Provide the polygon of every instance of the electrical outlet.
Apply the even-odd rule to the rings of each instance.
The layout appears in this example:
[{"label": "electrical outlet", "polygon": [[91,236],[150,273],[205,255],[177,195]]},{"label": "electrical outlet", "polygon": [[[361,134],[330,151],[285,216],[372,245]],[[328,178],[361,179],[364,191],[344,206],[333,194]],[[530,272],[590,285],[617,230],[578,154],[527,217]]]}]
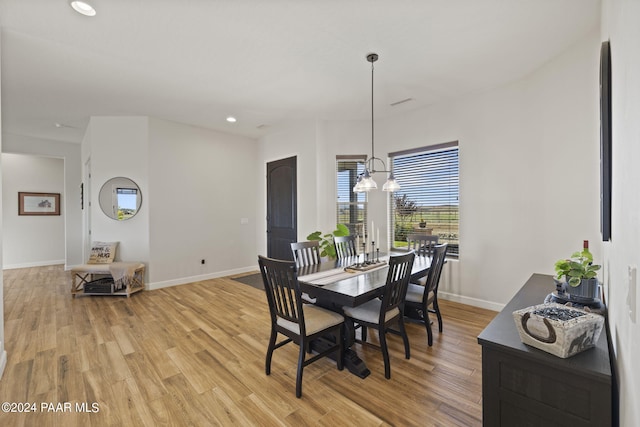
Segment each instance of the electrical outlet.
[{"label": "electrical outlet", "polygon": [[205,259],[202,259],[201,262],[202,265],[206,264],[205,263]]}]

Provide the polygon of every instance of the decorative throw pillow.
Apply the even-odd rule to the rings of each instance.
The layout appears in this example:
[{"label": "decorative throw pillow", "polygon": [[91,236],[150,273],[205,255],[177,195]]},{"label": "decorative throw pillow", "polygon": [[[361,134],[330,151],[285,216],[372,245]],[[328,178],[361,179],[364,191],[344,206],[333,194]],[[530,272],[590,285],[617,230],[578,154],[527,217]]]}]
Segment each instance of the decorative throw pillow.
[{"label": "decorative throw pillow", "polygon": [[92,244],[89,261],[87,262],[90,264],[105,264],[112,263],[115,259],[117,247],[119,242],[93,242]]}]

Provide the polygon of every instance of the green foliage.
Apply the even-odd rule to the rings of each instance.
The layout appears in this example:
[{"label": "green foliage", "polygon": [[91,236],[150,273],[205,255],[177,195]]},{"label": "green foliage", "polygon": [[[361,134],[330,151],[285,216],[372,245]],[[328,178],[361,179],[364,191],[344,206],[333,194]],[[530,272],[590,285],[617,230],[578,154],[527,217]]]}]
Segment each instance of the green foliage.
[{"label": "green foliage", "polygon": [[414,217],[418,209],[417,203],[414,201],[409,199],[406,194],[401,196],[398,194],[394,194],[395,214],[395,233],[394,240],[405,241],[408,233],[413,232],[414,222]]},{"label": "green foliage", "polygon": [[409,200],[406,194],[402,195],[402,196],[398,195],[394,195],[395,211],[397,215],[403,218],[407,217],[411,217],[418,209],[417,203],[415,201]]},{"label": "green foliage", "polygon": [[413,233],[414,229],[412,224],[405,224],[397,222],[395,224],[395,240],[399,241],[406,242],[406,241],[408,234]]},{"label": "green foliage", "polygon": [[336,255],[333,237],[346,236],[350,235],[349,229],[346,225],[342,224],[337,224],[336,229],[332,233],[328,233],[323,235],[321,231],[316,231],[312,233],[307,236],[307,240],[314,240],[320,242],[320,256],[325,257],[325,256],[331,259],[335,259],[337,255]]},{"label": "green foliage", "polygon": [[593,260],[593,257],[587,247],[581,251],[573,253],[569,259],[563,259],[559,260],[555,263],[556,279],[560,280],[564,277],[568,284],[574,287],[578,286],[581,282],[582,279],[591,279],[597,277],[597,272],[602,266],[592,264]]}]

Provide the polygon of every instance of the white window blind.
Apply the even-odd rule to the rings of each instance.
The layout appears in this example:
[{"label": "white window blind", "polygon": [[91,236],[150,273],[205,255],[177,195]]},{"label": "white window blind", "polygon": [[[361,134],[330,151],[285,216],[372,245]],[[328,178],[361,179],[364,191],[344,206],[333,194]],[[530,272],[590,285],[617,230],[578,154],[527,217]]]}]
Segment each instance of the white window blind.
[{"label": "white window blind", "polygon": [[364,172],[364,163],[367,156],[355,155],[350,156],[337,156],[336,160],[337,178],[337,223],[345,224],[349,229],[351,234],[363,236],[366,232],[367,216],[367,198],[366,193],[353,193],[353,187],[355,186],[358,175]]},{"label": "white window blind", "polygon": [[406,235],[410,233],[423,230],[439,237],[439,242],[449,242],[448,255],[459,255],[459,171],[458,142],[452,142],[439,145],[389,154],[393,171],[401,189],[391,195],[391,212],[390,216],[391,228],[394,232],[392,247],[399,248],[406,245]]}]

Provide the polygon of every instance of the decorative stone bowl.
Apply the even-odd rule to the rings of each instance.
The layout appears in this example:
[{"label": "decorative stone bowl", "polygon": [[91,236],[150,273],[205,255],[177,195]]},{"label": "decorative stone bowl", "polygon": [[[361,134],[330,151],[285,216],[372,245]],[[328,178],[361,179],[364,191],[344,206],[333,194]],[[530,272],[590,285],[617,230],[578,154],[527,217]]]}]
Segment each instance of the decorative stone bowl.
[{"label": "decorative stone bowl", "polygon": [[567,358],[595,346],[603,327],[604,321],[603,316],[572,307],[568,307],[557,303],[549,303],[529,307],[512,312],[522,342],[529,345],[562,358]]}]

